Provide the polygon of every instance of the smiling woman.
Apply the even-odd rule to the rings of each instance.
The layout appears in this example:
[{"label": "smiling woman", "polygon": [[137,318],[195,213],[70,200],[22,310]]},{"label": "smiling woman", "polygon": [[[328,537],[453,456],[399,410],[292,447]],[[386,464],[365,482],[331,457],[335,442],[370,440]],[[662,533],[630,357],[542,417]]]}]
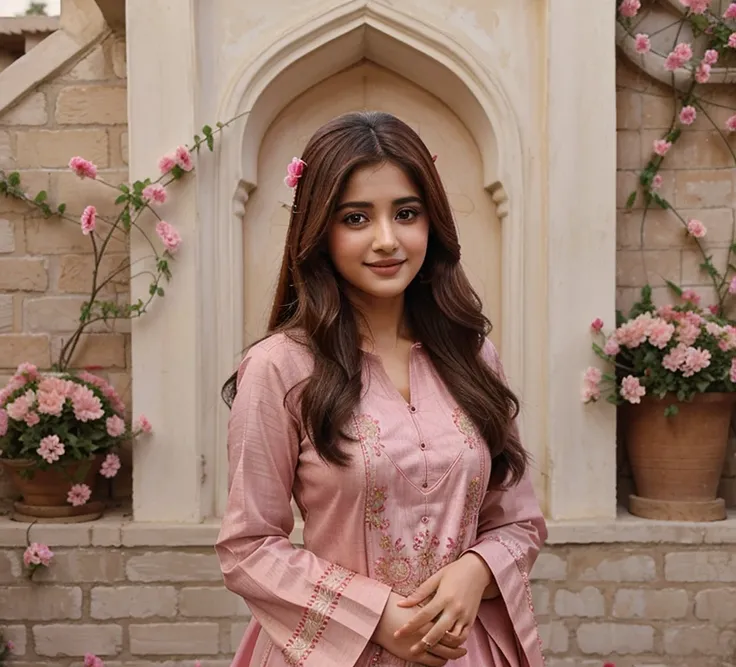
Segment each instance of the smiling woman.
[{"label": "smiling woman", "polygon": [[[547,532],[528,477],[527,456],[516,431],[517,399],[508,388],[496,350],[486,338],[490,325],[460,263],[460,246],[448,199],[429,150],[409,125],[386,113],[364,112],[343,115],[320,127],[288,169],[287,182],[296,188],[267,338],[252,346],[224,389],[232,408],[229,426],[230,492],[217,547],[226,585],[246,600],[254,616],[233,664],[238,667],[423,665],[439,667],[452,659],[460,667],[540,667],[543,663],[529,589],[529,572]],[[295,549],[288,539],[293,526],[292,495],[304,517],[304,549]]]}]

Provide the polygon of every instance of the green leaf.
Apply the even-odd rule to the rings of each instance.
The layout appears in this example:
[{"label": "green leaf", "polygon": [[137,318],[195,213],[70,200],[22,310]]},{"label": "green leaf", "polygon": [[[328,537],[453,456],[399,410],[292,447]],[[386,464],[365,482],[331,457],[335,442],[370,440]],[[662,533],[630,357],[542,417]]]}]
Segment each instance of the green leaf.
[{"label": "green leaf", "polygon": [[40,204],[46,200],[47,198],[47,192],[44,190],[40,190],[37,194],[34,199],[34,203]]},{"label": "green leaf", "polygon": [[664,416],[666,417],[670,417],[674,416],[678,414],[679,410],[678,406],[674,404],[670,404],[672,405],[667,406],[664,411]]},{"label": "green leaf", "polygon": [[129,187],[125,184],[121,184],[119,187],[120,190],[124,193],[128,194],[131,192],[130,191]]},{"label": "green leaf", "polygon": [[64,203],[60,203],[62,204],[59,204],[57,211],[59,215],[63,215],[65,213],[66,209],[66,204]]},{"label": "green leaf", "polygon": [[149,287],[149,293],[151,296],[155,295],[157,291],[157,287],[155,283],[152,283]]},{"label": "green leaf", "polygon": [[163,288],[162,287],[158,287],[157,289],[157,293],[159,297],[163,297],[165,293]]},{"label": "green leaf", "polygon": [[216,124],[217,128],[222,129],[224,126],[222,122],[218,121]]},{"label": "green leaf", "polygon": [[7,179],[10,186],[15,187],[19,186],[21,181],[19,172],[16,171],[9,174],[8,179]]},{"label": "green leaf", "polygon": [[202,131],[206,137],[212,135],[213,130],[212,129],[209,125],[204,125],[202,129]]},{"label": "green leaf", "polygon": [[140,195],[141,195],[145,185],[142,181],[136,181],[133,185],[133,190],[135,194]]},{"label": "green leaf", "polygon": [[213,151],[214,143],[214,138],[212,134],[208,134],[206,138],[206,143],[210,151]]},{"label": "green leaf", "polygon": [[128,199],[128,195],[124,194],[122,194],[115,200],[115,204],[118,205],[123,203]]},{"label": "green leaf", "polygon": [[708,28],[709,22],[707,16],[703,15],[698,15],[690,14],[688,18],[691,24],[695,29],[698,33],[702,33]]},{"label": "green leaf", "polygon": [[671,281],[669,280],[665,280],[666,283],[670,289],[674,292],[677,297],[682,297],[683,292],[682,288],[677,285]]},{"label": "green leaf", "polygon": [[194,136],[195,143],[197,143],[197,144],[201,142],[201,139],[200,135],[196,134]]},{"label": "green leaf", "polygon": [[635,203],[637,198],[637,191],[635,190],[630,193],[625,206],[627,209],[631,209]]}]

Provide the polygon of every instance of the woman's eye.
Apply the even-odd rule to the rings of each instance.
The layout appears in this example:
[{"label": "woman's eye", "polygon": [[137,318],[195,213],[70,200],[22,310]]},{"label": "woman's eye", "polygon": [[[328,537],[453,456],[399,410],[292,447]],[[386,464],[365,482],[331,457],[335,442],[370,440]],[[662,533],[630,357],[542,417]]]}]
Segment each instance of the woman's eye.
[{"label": "woman's eye", "polygon": [[366,220],[365,216],[361,213],[351,213],[346,216],[343,220],[346,224],[356,226],[361,224]]},{"label": "woman's eye", "polygon": [[414,209],[402,209],[395,215],[399,220],[406,221],[411,221],[419,215],[418,211]]}]

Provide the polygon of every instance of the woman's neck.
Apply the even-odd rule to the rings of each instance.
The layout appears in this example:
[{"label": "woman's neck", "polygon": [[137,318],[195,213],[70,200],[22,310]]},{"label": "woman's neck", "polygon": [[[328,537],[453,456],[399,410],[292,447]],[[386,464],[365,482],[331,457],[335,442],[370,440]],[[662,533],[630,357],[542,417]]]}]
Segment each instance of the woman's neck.
[{"label": "woman's neck", "polygon": [[347,295],[357,312],[357,317],[358,330],[362,340],[362,347],[368,351],[375,352],[393,350],[403,341],[410,339],[410,334],[406,325],[404,311],[404,294],[394,298],[376,298],[363,294],[352,293]]}]

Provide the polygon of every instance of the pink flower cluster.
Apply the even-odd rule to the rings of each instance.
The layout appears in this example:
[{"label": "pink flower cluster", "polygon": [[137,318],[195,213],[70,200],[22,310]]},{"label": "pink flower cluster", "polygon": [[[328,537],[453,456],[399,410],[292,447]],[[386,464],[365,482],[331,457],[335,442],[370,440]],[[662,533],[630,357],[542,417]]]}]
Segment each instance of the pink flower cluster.
[{"label": "pink flower cluster", "polygon": [[61,456],[65,453],[65,447],[58,436],[54,434],[45,437],[41,439],[37,452],[47,463],[51,464],[59,460]]},{"label": "pink flower cluster", "polygon": [[623,398],[630,403],[635,404],[641,403],[641,398],[645,396],[647,390],[641,384],[638,378],[630,375],[623,378],[621,385],[620,393]]},{"label": "pink flower cluster", "polygon": [[693,53],[691,45],[683,42],[676,45],[675,49],[669,53],[665,61],[665,68],[669,71],[674,71],[679,68],[681,68],[691,60],[693,56]]},{"label": "pink flower cluster", "polygon": [[89,500],[91,496],[91,490],[88,485],[81,483],[73,485],[67,495],[67,502],[76,507],[85,505]]},{"label": "pink flower cluster", "polygon": [[167,199],[167,193],[165,188],[163,185],[155,183],[147,186],[143,189],[142,194],[143,198],[158,204],[164,204]]},{"label": "pink flower cluster", "polygon": [[84,661],[83,663],[84,667],[105,667],[105,663],[102,659],[91,653],[86,653],[84,657]]},{"label": "pink flower cluster", "polygon": [[680,112],[679,117],[680,122],[684,125],[691,125],[695,121],[697,116],[697,111],[692,105],[684,106]]},{"label": "pink flower cluster", "polygon": [[711,353],[707,350],[686,345],[681,342],[664,357],[662,364],[666,369],[672,372],[682,371],[684,377],[690,377],[708,367],[711,361]]},{"label": "pink flower cluster", "polygon": [[166,248],[168,252],[172,254],[176,252],[181,244],[182,239],[177,230],[169,223],[162,220],[156,224],[156,232]]},{"label": "pink flower cluster", "polygon": [[685,7],[689,8],[693,14],[703,14],[710,7],[711,0],[680,0],[680,3]]},{"label": "pink flower cluster", "polygon": [[284,180],[286,185],[291,188],[295,188],[303,174],[304,169],[306,166],[305,162],[297,157],[293,157],[291,161],[287,166],[287,175]]},{"label": "pink flower cluster", "polygon": [[69,163],[69,167],[76,175],[82,179],[87,178],[96,179],[97,175],[97,167],[90,161],[78,156],[71,158]]},{"label": "pink flower cluster", "polygon": [[651,49],[651,44],[650,37],[646,34],[640,33],[635,36],[635,49],[637,53],[644,54],[648,53]]},{"label": "pink flower cluster", "polygon": [[707,231],[705,226],[700,220],[694,219],[690,219],[687,224],[687,229],[690,235],[691,235],[695,238],[702,238],[706,235]]},{"label": "pink flower cluster", "polygon": [[619,10],[622,16],[626,18],[631,18],[635,17],[641,8],[641,4],[640,0],[623,0],[619,6]]},{"label": "pink flower cluster", "polygon": [[602,380],[602,374],[601,370],[595,367],[590,367],[585,371],[581,397],[583,402],[586,403],[593,401],[597,401],[600,397],[601,393],[600,384]]},{"label": "pink flower cluster", "polygon": [[26,549],[23,556],[23,561],[26,567],[42,566],[47,567],[49,566],[54,556],[54,554],[47,545],[34,542],[29,545]]},{"label": "pink flower cluster", "polygon": [[736,19],[736,2],[734,2],[729,4],[723,15],[723,18],[728,19]]},{"label": "pink flower cluster", "polygon": [[187,173],[193,169],[193,162],[191,153],[187,147],[179,145],[173,154],[166,155],[161,158],[160,159],[158,164],[160,172],[164,175],[168,173],[176,166],[177,166]]}]

